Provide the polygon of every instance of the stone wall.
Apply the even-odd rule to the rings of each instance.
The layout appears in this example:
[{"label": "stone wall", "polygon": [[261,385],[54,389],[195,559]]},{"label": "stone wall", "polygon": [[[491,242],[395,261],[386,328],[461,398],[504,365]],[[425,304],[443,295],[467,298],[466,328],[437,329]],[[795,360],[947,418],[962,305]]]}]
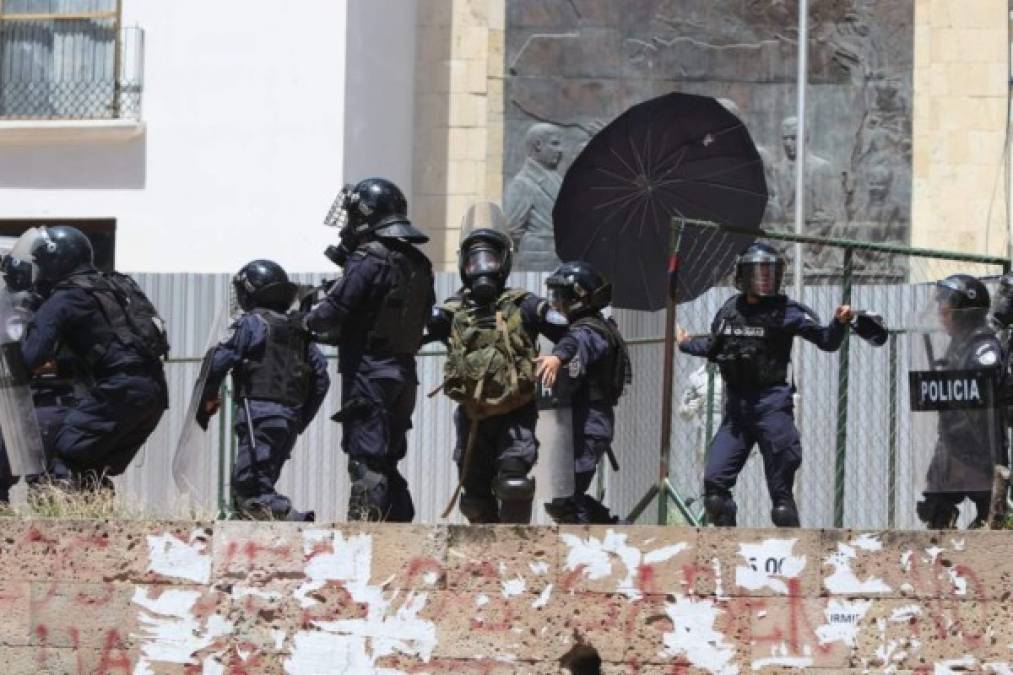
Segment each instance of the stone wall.
[{"label": "stone wall", "polygon": [[380,525],[313,526],[245,523],[5,522],[0,527],[0,659],[4,673],[557,673],[565,661],[580,673],[579,661],[600,655],[605,673],[886,672],[1009,672],[1013,665],[1013,533],[965,533],[736,530],[728,531],[646,527],[439,527]]}]

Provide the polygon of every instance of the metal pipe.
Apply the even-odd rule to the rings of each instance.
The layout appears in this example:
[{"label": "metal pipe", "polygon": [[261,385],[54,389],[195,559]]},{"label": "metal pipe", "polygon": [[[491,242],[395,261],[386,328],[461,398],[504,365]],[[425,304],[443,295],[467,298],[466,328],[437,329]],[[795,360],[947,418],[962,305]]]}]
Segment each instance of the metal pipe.
[{"label": "metal pipe", "polygon": [[[797,53],[798,57],[797,80],[797,125],[795,171],[795,215],[795,235],[802,235],[804,231],[805,211],[805,165],[807,144],[806,103],[806,95],[808,75],[808,0],[799,0],[798,11],[798,40]],[[794,290],[796,299],[802,302],[803,278],[802,243],[795,243]]]},{"label": "metal pipe", "polygon": [[[849,368],[849,355],[850,331],[846,329],[839,353],[838,387],[837,428],[835,463],[834,516],[834,528],[843,528],[846,468]],[[846,248],[844,252],[844,261],[841,304],[850,306],[852,293],[852,268],[853,248]]]},{"label": "metal pipe", "polygon": [[888,411],[889,423],[888,437],[889,441],[888,448],[888,527],[894,530],[896,522],[897,457],[898,425],[897,402],[897,334],[892,332],[889,336],[889,407]]}]

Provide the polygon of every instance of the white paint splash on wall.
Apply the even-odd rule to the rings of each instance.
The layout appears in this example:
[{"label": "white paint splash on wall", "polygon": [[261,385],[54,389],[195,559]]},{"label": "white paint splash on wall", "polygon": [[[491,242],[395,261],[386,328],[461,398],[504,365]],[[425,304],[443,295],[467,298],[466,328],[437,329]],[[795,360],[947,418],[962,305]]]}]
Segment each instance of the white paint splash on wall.
[{"label": "white paint splash on wall", "polygon": [[211,556],[207,549],[206,535],[202,530],[196,529],[191,534],[189,543],[182,541],[170,533],[147,536],[149,559],[149,570],[163,576],[187,580],[202,584],[209,584],[211,571]]},{"label": "white paint splash on wall", "polygon": [[436,626],[430,621],[418,618],[426,603],[428,593],[407,592],[399,606],[393,606],[399,595],[398,591],[386,597],[381,586],[370,584],[372,557],[372,537],[367,534],[353,535],[347,538],[339,531],[314,529],[303,531],[303,545],[307,560],[305,567],[306,581],[293,593],[306,608],[319,602],[309,595],[328,583],[339,582],[348,592],[354,602],[364,605],[367,617],[312,623],[319,630],[301,630],[294,635],[291,656],[284,661],[285,670],[293,675],[327,672],[379,673],[390,672],[376,667],[377,659],[397,652],[418,657],[428,662],[436,643]]},{"label": "white paint splash on wall", "polygon": [[673,624],[673,630],[663,634],[664,651],[663,655],[673,657],[683,655],[693,665],[716,675],[737,675],[740,671],[734,663],[736,651],[733,645],[727,643],[724,635],[715,629],[715,622],[722,611],[709,599],[696,600],[685,596],[677,596],[675,602],[666,602],[666,612]]},{"label": "white paint splash on wall", "polygon": [[834,571],[824,578],[824,587],[832,594],[888,593],[892,590],[883,580],[875,577],[870,577],[864,580],[859,580],[851,567],[851,561],[858,557],[857,549],[868,551],[876,551],[881,549],[881,545],[874,535],[863,534],[848,543],[838,542],[837,551],[826,558],[823,563],[833,567]]},{"label": "white paint splash on wall", "polygon": [[567,533],[561,533],[560,537],[568,547],[565,569],[572,571],[582,567],[585,578],[592,580],[606,578],[613,573],[612,556],[618,557],[625,567],[625,576],[617,582],[615,590],[631,599],[639,599],[643,593],[636,587],[635,578],[641,565],[662,563],[689,549],[690,545],[682,542],[658,548],[645,553],[627,543],[628,534],[618,533],[610,527],[602,539],[591,536],[586,539]]},{"label": "white paint splash on wall", "polygon": [[533,573],[537,576],[542,576],[548,574],[549,570],[549,566],[546,562],[542,561],[536,562],[530,562],[529,567]]},{"label": "white paint splash on wall", "polygon": [[537,599],[531,604],[532,608],[537,609],[541,608],[547,605],[550,599],[553,588],[553,584],[549,584],[541,593]]},{"label": "white paint splash on wall", "polygon": [[211,646],[217,638],[228,635],[233,629],[234,625],[216,613],[202,620],[196,618],[194,608],[201,595],[201,591],[166,588],[156,597],[150,597],[146,588],[137,586],[131,601],[143,608],[138,617],[140,632],[132,635],[138,642],[141,655],[136,668],[142,672],[149,671],[153,663],[198,664],[193,654]]},{"label": "white paint splash on wall", "polygon": [[502,588],[502,594],[506,599],[514,596],[521,595],[526,590],[526,581],[521,577],[519,576],[514,579],[507,580],[501,582]]},{"label": "white paint splash on wall", "polygon": [[850,601],[842,599],[830,598],[824,611],[827,623],[816,628],[815,632],[821,644],[828,644],[834,642],[841,642],[850,647],[855,646],[860,623],[872,605],[872,600],[860,600]]},{"label": "white paint splash on wall", "polygon": [[934,671],[935,675],[955,675],[958,673],[965,673],[970,670],[974,670],[978,662],[975,658],[969,655],[965,655],[957,659],[949,659],[944,661],[936,662],[934,666]]},{"label": "white paint splash on wall", "polygon": [[784,579],[797,578],[806,565],[806,556],[793,556],[793,548],[798,539],[767,539],[758,543],[739,543],[739,555],[747,563],[736,567],[736,586],[752,590],[768,588],[777,593],[786,594],[790,591]]}]

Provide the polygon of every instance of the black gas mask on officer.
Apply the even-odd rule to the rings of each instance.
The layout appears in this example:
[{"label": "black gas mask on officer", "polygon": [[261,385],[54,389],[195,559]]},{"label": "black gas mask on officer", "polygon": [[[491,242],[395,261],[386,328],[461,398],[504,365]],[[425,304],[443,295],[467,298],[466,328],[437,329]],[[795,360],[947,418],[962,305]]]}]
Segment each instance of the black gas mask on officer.
[{"label": "black gas mask on officer", "polygon": [[489,305],[497,299],[505,287],[505,283],[510,271],[512,259],[510,239],[504,234],[495,230],[483,228],[472,232],[463,240],[459,252],[459,270],[462,282],[471,292],[471,297],[477,305]]}]

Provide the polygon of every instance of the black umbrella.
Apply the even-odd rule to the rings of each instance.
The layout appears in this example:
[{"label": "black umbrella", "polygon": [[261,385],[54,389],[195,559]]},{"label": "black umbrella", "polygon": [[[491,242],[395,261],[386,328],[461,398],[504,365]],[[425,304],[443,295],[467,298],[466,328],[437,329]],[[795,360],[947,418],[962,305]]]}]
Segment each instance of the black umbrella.
[{"label": "black umbrella", "polygon": [[[631,107],[593,137],[566,173],[553,212],[557,256],[564,260],[587,260],[613,283],[613,302],[617,307],[652,311],[664,308],[669,294],[667,273],[670,251],[671,218],[677,216],[755,229],[760,225],[768,197],[761,159],[743,123],[713,98],[672,92]],[[752,237],[686,228],[679,249],[678,301],[692,300],[731,271],[736,254],[752,241]]]}]

